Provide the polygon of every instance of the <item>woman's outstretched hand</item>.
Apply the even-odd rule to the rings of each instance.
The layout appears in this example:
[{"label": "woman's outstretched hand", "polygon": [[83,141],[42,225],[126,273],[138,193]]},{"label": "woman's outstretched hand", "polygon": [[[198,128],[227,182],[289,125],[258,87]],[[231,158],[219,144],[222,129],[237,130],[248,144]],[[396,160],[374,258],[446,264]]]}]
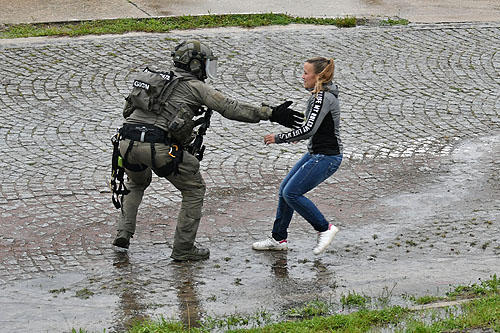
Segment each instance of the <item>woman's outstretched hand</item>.
[{"label": "woman's outstretched hand", "polygon": [[264,138],[264,143],[267,145],[274,143],[275,143],[275,135],[273,134],[267,134]]}]

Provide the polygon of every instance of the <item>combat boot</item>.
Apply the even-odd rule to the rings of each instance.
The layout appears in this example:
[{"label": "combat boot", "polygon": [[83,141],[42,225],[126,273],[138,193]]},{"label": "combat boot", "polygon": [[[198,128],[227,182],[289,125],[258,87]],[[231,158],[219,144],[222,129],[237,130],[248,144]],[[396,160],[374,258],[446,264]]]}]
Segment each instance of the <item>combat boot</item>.
[{"label": "combat boot", "polygon": [[130,240],[131,236],[132,238],[132,233],[128,231],[124,230],[118,230],[117,236],[115,238],[113,242],[113,245],[119,247],[127,249],[129,248]]},{"label": "combat boot", "polygon": [[210,254],[210,253],[209,249],[205,248],[199,248],[195,246],[192,247],[191,251],[190,251],[182,253],[177,253],[174,248],[170,257],[175,260],[178,261],[201,260],[208,259]]}]

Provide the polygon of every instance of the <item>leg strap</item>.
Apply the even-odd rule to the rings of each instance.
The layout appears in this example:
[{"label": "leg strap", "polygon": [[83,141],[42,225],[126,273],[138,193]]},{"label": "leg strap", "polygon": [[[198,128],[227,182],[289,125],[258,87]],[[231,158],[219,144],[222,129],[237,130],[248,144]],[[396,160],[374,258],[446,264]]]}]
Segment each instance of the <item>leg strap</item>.
[{"label": "leg strap", "polygon": [[[154,156],[153,159],[153,171],[160,177],[166,177],[173,173],[175,175],[179,174],[179,165],[182,161],[183,157],[183,151],[177,144],[172,144],[170,150],[169,154],[173,159],[172,161],[160,168],[156,168],[156,166],[154,163]],[[152,143],[152,154],[153,156],[154,148]]]},{"label": "leg strap", "polygon": [[129,154],[132,149],[134,142],[134,140],[130,140],[129,144],[125,153],[125,155],[123,158],[123,166],[127,169],[136,172],[145,171],[143,170],[147,169],[147,165],[139,164],[132,164],[127,162],[127,159]]}]

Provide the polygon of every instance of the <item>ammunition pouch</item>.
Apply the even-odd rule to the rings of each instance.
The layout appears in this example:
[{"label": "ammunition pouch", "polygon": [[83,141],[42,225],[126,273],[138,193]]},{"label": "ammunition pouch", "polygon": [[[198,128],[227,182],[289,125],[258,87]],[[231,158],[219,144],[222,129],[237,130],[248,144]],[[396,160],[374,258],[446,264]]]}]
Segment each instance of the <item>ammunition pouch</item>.
[{"label": "ammunition pouch", "polygon": [[185,145],[191,142],[194,138],[194,133],[195,123],[193,120],[194,115],[187,106],[182,106],[175,115],[169,125],[169,132],[171,136],[181,144]]}]

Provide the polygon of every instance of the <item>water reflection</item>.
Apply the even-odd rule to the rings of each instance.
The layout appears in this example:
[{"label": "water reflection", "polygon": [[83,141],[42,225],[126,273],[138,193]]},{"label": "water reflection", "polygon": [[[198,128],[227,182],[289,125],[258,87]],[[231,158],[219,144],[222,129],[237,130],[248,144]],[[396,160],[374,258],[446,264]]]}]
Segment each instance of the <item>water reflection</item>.
[{"label": "water reflection", "polygon": [[[172,318],[171,315],[178,314],[178,319],[183,322],[186,328],[192,328],[199,327],[203,313],[197,287],[201,282],[197,279],[199,267],[197,263],[168,261],[167,266],[155,273],[150,270],[151,266],[146,264],[143,260],[139,261],[133,257],[129,257],[128,251],[115,250],[113,261],[113,287],[117,292],[119,300],[114,317],[114,325],[110,332],[125,332],[135,323],[150,317],[155,308],[160,308],[159,315],[163,315],[167,318]],[[174,291],[177,298],[168,297],[169,291]],[[151,291],[155,292],[153,299],[151,297]],[[175,311],[171,305],[178,308]]]},{"label": "water reflection", "polygon": [[288,255],[287,251],[282,251],[278,253],[274,253],[273,256],[274,261],[271,265],[271,270],[275,277],[278,278],[288,278],[289,276],[288,263]]},{"label": "water reflection", "polygon": [[142,295],[141,290],[136,284],[138,272],[130,262],[129,258],[128,251],[119,251],[117,250],[113,259],[114,274],[116,275],[114,280],[117,285],[113,286],[119,290],[118,314],[115,314],[114,323],[115,323],[110,332],[124,332],[134,324],[147,318],[146,313],[146,306],[139,301],[140,300],[144,299],[144,295]]},{"label": "water reflection", "polygon": [[337,285],[334,272],[329,270],[327,265],[324,264],[321,260],[322,259],[315,259],[313,263],[313,270],[315,273],[315,279],[314,283],[319,286],[327,286],[334,289],[338,286]]},{"label": "water reflection", "polygon": [[113,266],[117,268],[120,268],[129,266],[130,262],[129,258],[128,251],[124,251],[116,250],[113,262]]},{"label": "water reflection", "polygon": [[177,294],[178,303],[181,320],[188,329],[196,327],[200,327],[200,322],[203,312],[197,291],[197,281],[194,279],[196,267],[194,263],[181,263],[173,262],[172,264],[173,272]]}]

